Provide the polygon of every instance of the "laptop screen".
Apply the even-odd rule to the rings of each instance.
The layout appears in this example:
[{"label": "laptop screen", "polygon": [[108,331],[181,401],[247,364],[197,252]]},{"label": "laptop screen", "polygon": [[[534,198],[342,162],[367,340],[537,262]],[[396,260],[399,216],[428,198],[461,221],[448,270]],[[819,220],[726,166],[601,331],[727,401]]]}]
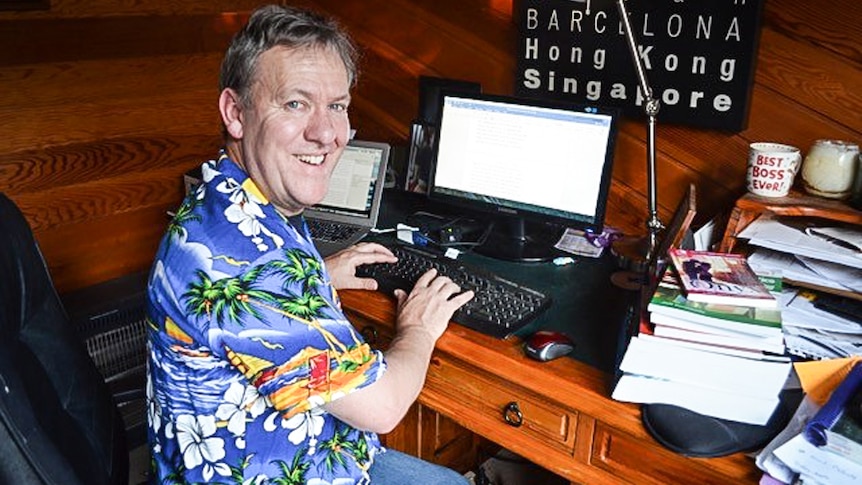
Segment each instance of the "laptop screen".
[{"label": "laptop screen", "polygon": [[327,216],[343,216],[355,221],[356,217],[370,219],[374,218],[382,191],[389,152],[389,144],[352,140],[345,149],[331,177],[329,191],[322,202],[307,210],[306,215],[311,217],[332,218]]}]

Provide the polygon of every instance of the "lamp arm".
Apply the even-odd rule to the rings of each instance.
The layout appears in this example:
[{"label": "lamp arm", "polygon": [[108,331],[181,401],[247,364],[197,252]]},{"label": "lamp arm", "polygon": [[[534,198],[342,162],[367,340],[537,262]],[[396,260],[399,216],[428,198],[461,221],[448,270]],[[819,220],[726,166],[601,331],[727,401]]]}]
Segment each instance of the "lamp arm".
[{"label": "lamp arm", "polygon": [[665,228],[658,217],[657,202],[656,161],[656,121],[660,106],[659,100],[653,97],[653,92],[648,80],[643,62],[639,54],[637,46],[626,5],[626,0],[617,0],[616,2],[622,25],[639,83],[645,100],[644,109],[645,113],[648,118],[647,137],[647,165],[648,187],[648,205],[649,217],[646,224],[649,238],[645,259],[649,265],[657,255],[654,254],[658,243],[658,234]]}]

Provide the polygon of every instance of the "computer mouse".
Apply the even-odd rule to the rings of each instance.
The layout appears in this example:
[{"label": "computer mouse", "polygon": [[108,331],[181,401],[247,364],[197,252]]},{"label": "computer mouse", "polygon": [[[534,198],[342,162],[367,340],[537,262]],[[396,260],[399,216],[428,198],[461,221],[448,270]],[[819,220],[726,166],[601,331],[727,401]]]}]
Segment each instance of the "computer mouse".
[{"label": "computer mouse", "polygon": [[570,353],[575,347],[574,342],[566,335],[562,333],[548,330],[541,330],[534,333],[527,338],[524,343],[524,350],[527,356],[540,361],[549,361]]}]

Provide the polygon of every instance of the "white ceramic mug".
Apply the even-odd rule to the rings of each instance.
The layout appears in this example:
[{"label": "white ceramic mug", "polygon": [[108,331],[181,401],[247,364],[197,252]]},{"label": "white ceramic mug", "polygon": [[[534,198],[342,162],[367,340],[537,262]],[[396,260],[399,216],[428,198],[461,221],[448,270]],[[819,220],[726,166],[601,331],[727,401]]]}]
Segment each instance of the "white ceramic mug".
[{"label": "white ceramic mug", "polygon": [[747,174],[747,190],[756,195],[770,197],[782,197],[787,195],[792,187],[795,176],[802,160],[800,150],[792,146],[778,143],[764,142],[750,143]]}]

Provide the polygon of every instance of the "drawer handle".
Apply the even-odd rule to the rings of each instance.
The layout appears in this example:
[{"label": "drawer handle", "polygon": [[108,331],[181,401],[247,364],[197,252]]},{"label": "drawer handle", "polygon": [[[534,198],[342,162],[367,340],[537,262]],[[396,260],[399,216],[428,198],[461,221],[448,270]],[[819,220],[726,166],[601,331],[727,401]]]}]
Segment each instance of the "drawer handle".
[{"label": "drawer handle", "polygon": [[378,333],[377,328],[371,325],[366,325],[368,326],[363,327],[360,332],[366,342],[370,345],[376,345],[378,338]]},{"label": "drawer handle", "polygon": [[503,411],[503,417],[506,422],[510,425],[514,427],[520,427],[523,423],[523,415],[519,407],[518,403],[513,401],[506,405]]}]

